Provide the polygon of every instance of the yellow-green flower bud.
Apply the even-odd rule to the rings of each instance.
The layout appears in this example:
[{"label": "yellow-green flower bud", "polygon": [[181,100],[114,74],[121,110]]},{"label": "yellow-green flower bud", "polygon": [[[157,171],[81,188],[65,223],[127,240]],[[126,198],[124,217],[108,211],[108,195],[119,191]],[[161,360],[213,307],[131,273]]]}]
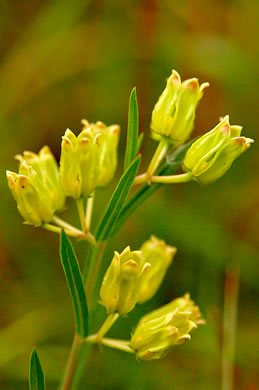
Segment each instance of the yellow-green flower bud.
[{"label": "yellow-green flower bud", "polygon": [[138,302],[142,303],[154,296],[161,284],[168,268],[172,261],[175,254],[177,250],[175,247],[169,246],[162,240],[160,240],[152,235],[150,239],[143,243],[140,249],[143,253],[143,257],[144,261],[149,263],[151,266],[149,270],[145,275],[140,286]]},{"label": "yellow-green flower bud", "polygon": [[53,155],[47,146],[44,146],[40,151],[38,155],[31,152],[26,152],[22,155],[17,155],[16,159],[20,161],[18,174],[10,171],[6,171],[8,184],[16,201],[19,212],[24,217],[25,221],[36,226],[40,226],[45,222],[50,222],[55,211],[63,208],[65,200],[65,197],[59,181],[58,168],[57,164]]},{"label": "yellow-green flower bud", "polygon": [[213,182],[222,176],[230,167],[235,159],[247,149],[254,140],[239,136],[243,127],[237,126],[231,126],[229,122],[229,117],[225,116],[216,127],[209,132],[205,134],[192,144],[192,145],[188,150],[186,154],[183,166],[184,170],[192,173],[193,177],[197,179],[197,181],[204,185]]},{"label": "yellow-green flower bud", "polygon": [[137,358],[145,360],[158,359],[163,357],[175,346],[183,343],[191,338],[189,333],[192,329],[197,327],[197,324],[204,322],[199,318],[201,317],[199,309],[190,298],[188,293],[183,296],[164,306],[148,314],[141,319],[132,335],[130,345],[133,350],[135,350]]},{"label": "yellow-green flower bud", "polygon": [[66,131],[62,141],[60,167],[60,173],[61,183],[66,195],[71,196],[77,199],[83,196],[87,197],[98,187],[105,186],[113,177],[117,164],[117,148],[119,137],[119,126],[115,125],[107,127],[101,122],[94,124],[90,124],[84,120],[83,122],[84,126],[77,138],[74,133],[68,129]]},{"label": "yellow-green flower bud", "polygon": [[155,106],[152,113],[151,128],[152,137],[157,140],[164,138],[169,142],[177,146],[183,144],[189,137],[193,129],[195,116],[195,111],[199,101],[203,95],[203,90],[210,84],[206,83],[199,85],[198,79],[194,78],[182,82],[179,74],[174,69],[172,74],[167,81],[166,87]]},{"label": "yellow-green flower bud", "polygon": [[131,251],[129,246],[120,254],[115,251],[111,264],[105,273],[100,292],[101,300],[102,304],[106,307],[108,314],[116,312],[121,315],[124,315],[131,311],[135,306],[138,300],[139,289],[146,272],[150,265],[143,260],[141,251]]}]

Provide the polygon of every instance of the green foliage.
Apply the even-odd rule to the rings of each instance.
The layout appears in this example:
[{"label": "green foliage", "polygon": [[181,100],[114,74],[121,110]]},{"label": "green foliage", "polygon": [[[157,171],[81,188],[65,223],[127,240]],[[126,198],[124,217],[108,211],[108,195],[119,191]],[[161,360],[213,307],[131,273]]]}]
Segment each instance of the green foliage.
[{"label": "green foliage", "polygon": [[[128,119],[127,142],[124,165],[124,170],[126,170],[131,163],[135,158],[140,145],[138,145],[138,133],[139,121],[138,106],[137,101],[136,88],[133,88],[133,89],[130,96],[129,104]],[[140,138],[140,142],[141,144],[141,140]]]},{"label": "green foliage", "polygon": [[36,348],[34,347],[33,351],[32,351],[30,359],[29,376],[29,389],[32,390],[45,390],[45,382],[44,375],[37,352]]},{"label": "green foliage", "polygon": [[[151,185],[147,184],[140,189],[125,205],[121,210],[116,222],[114,224],[110,233],[111,238],[120,228],[125,222],[143,202],[147,200],[151,195],[159,189],[163,185],[160,183],[154,183]],[[193,141],[179,147],[172,155],[167,155],[167,163],[158,169],[158,176],[170,175],[174,174],[181,165],[184,159],[186,153]]]},{"label": "green foliage", "polygon": [[84,338],[88,335],[88,311],[86,297],[82,278],[78,262],[71,244],[64,231],[61,232],[60,249],[60,255],[62,264],[66,278],[69,289],[70,290],[73,302],[76,320],[76,327],[78,334]]},{"label": "green foliage", "polygon": [[97,241],[104,241],[111,236],[111,230],[114,225],[118,219],[121,210],[127,197],[135,177],[141,160],[139,155],[130,165],[124,173],[119,182],[114,192],[113,193],[105,213],[103,217],[97,230],[96,237]]}]

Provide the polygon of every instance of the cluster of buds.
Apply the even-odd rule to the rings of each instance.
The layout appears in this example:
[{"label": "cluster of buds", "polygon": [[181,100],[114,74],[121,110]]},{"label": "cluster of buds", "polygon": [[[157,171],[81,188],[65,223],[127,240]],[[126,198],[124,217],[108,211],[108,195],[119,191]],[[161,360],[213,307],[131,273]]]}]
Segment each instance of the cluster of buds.
[{"label": "cluster of buds", "polygon": [[17,203],[18,210],[27,223],[40,226],[51,221],[55,212],[64,209],[65,196],[71,196],[77,199],[83,196],[88,197],[97,187],[101,187],[107,185],[114,175],[117,165],[117,150],[120,128],[116,125],[106,127],[101,121],[94,124],[90,124],[85,120],[83,120],[83,129],[77,138],[72,131],[67,130],[63,138],[60,165],[59,169],[55,159],[49,148],[45,146],[41,149],[38,155],[32,152],[26,152],[22,155],[17,155],[16,158],[19,162],[19,174],[7,170],[8,184]]},{"label": "cluster of buds", "polygon": [[204,89],[210,85],[207,82],[200,85],[196,78],[189,79],[182,82],[179,74],[174,69],[171,75],[168,79],[166,87],[155,106],[152,115],[151,125],[152,137],[157,140],[165,139],[168,143],[172,143],[174,146],[178,146],[184,143],[189,137],[192,131],[194,125],[195,113],[199,100],[202,98]]},{"label": "cluster of buds", "polygon": [[117,165],[117,148],[120,130],[119,126],[115,125],[107,127],[101,122],[94,124],[90,124],[84,119],[83,124],[84,126],[78,137],[71,131],[67,129],[62,141],[60,165],[60,178],[62,186],[66,195],[78,199],[82,196],[87,197],[98,187],[103,187],[112,179]]},{"label": "cluster of buds", "polygon": [[138,300],[138,292],[145,274],[150,266],[150,264],[143,261],[142,252],[138,251],[131,251],[129,246],[120,254],[115,251],[111,264],[105,274],[100,291],[101,300],[109,315],[110,314],[115,312],[121,315],[124,315],[130,312],[135,306]]},{"label": "cluster of buds", "polygon": [[197,328],[197,325],[203,323],[199,309],[190,298],[189,294],[186,294],[182,297],[174,300],[170,303],[146,315],[141,319],[132,335],[130,345],[132,349],[136,352],[136,358],[145,360],[158,359],[163,357],[175,346],[181,344],[190,339],[190,332],[193,328]]},{"label": "cluster of buds", "polygon": [[228,116],[225,116],[216,127],[195,141],[187,151],[183,165],[183,169],[188,172],[191,172],[192,176],[200,183],[205,185],[214,181],[221,177],[231,166],[234,160],[246,150],[254,140],[240,136],[242,128],[243,127],[230,125]]},{"label": "cluster of buds", "polygon": [[40,151],[38,155],[31,152],[26,152],[22,155],[17,155],[16,158],[19,162],[19,174],[7,170],[8,185],[17,203],[17,206],[20,213],[27,222],[36,226],[40,226],[44,223],[52,220],[53,215],[56,210],[61,210],[64,206],[65,200],[65,196],[59,181],[58,166],[54,157],[50,150],[46,145]]},{"label": "cluster of buds", "polygon": [[177,251],[176,248],[168,245],[163,241],[152,235],[151,238],[143,243],[140,249],[143,257],[143,261],[149,263],[151,266],[149,270],[145,274],[142,281],[141,285],[139,289],[138,303],[144,303],[155,295],[161,284],[164,278],[168,268],[172,262],[173,258]]},{"label": "cluster of buds", "polygon": [[109,314],[116,312],[121,315],[127,314],[135,307],[136,303],[143,303],[154,296],[163,280],[166,272],[173,259],[173,257],[176,252],[176,248],[166,245],[164,241],[158,239],[153,235],[151,239],[146,241],[141,247],[139,251],[131,251],[129,246],[120,254],[116,251],[111,263],[105,274],[100,292],[101,300],[106,309]]}]

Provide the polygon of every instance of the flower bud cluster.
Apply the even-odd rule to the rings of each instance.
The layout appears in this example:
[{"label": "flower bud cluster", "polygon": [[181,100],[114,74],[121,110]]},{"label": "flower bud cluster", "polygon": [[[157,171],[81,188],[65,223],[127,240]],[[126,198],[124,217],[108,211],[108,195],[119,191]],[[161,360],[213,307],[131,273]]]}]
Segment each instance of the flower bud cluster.
[{"label": "flower bud cluster", "polygon": [[22,155],[17,155],[16,158],[19,162],[19,174],[7,170],[7,178],[9,187],[17,203],[17,206],[20,213],[27,222],[36,226],[40,226],[45,222],[51,221],[53,215],[56,210],[61,210],[64,206],[65,200],[65,196],[59,180],[58,166],[54,157],[50,150],[46,145],[40,151],[38,155],[31,152],[26,152]]},{"label": "flower bud cluster", "polygon": [[120,128],[116,125],[106,127],[101,121],[94,124],[90,124],[85,120],[83,121],[84,127],[78,137],[71,131],[67,129],[62,139],[60,169],[60,177],[62,186],[66,195],[77,199],[82,196],[87,197],[98,187],[105,186],[113,177],[117,164],[117,148]]},{"label": "flower bud cluster", "polygon": [[71,196],[77,199],[83,196],[87,197],[98,187],[106,186],[112,178],[117,166],[117,150],[120,128],[116,125],[106,127],[101,121],[94,124],[90,124],[85,120],[83,120],[83,129],[77,138],[71,130],[66,131],[62,141],[61,159],[59,169],[55,159],[49,148],[45,146],[41,149],[38,155],[32,152],[26,152],[22,155],[17,155],[16,158],[19,162],[19,174],[10,171],[6,171],[8,184],[17,203],[18,210],[25,220],[28,223],[38,226],[51,221],[55,212],[63,209],[66,196]]},{"label": "flower bud cluster", "polygon": [[145,360],[158,359],[163,357],[175,346],[183,343],[191,338],[190,333],[192,329],[196,328],[198,324],[203,323],[199,309],[190,298],[189,294],[185,294],[183,297],[175,299],[170,303],[146,315],[141,319],[132,335],[130,345],[131,347],[136,353],[137,358]]},{"label": "flower bud cluster", "polygon": [[192,131],[194,125],[195,113],[199,100],[202,98],[204,89],[210,85],[207,82],[200,85],[196,78],[189,79],[182,82],[179,74],[173,69],[172,75],[168,78],[166,87],[155,106],[152,113],[151,128],[152,137],[157,140],[164,138],[170,143],[176,146],[183,144],[189,137]]},{"label": "flower bud cluster", "polygon": [[139,251],[131,251],[129,246],[120,254],[116,251],[112,261],[105,274],[100,292],[102,303],[106,308],[109,314],[115,312],[122,314],[126,314],[132,310],[137,303],[143,303],[154,296],[161,284],[168,268],[171,263],[176,252],[176,248],[166,245],[164,241],[160,240],[154,236],[151,236],[151,239],[146,241],[141,247]]},{"label": "flower bud cluster", "polygon": [[230,125],[228,116],[225,116],[216,127],[195,141],[187,151],[183,165],[183,169],[188,172],[191,172],[194,178],[198,180],[200,183],[205,185],[214,181],[221,177],[231,166],[234,160],[246,150],[254,140],[240,136],[242,128],[243,127]]},{"label": "flower bud cluster", "polygon": [[143,259],[145,261],[151,265],[150,269],[145,274],[139,290],[138,302],[143,303],[153,297],[159,288],[164,278],[168,268],[172,262],[173,258],[177,251],[176,247],[169,246],[162,240],[158,239],[153,234],[150,239],[143,243],[140,249],[142,253]]}]

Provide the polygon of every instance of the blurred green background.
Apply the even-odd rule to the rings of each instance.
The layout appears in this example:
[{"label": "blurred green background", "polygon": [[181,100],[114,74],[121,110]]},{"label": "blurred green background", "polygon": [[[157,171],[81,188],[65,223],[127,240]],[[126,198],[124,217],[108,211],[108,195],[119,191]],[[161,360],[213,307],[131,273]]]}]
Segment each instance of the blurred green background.
[{"label": "blurred green background", "polygon": [[[5,180],[5,170],[18,170],[13,156],[25,150],[37,151],[47,143],[59,159],[60,139],[67,127],[74,131],[81,130],[80,119],[85,118],[91,121],[101,120],[108,124],[121,124],[120,159],[122,163],[125,144],[129,92],[136,85],[140,112],[140,130],[145,132],[141,171],[145,169],[157,144],[148,136],[151,111],[172,69],[176,69],[184,79],[195,76],[202,82],[209,81],[211,85],[199,105],[194,135],[199,135],[211,129],[222,115],[230,114],[231,123],[243,125],[245,136],[256,138],[258,124],[256,116],[258,96],[256,83],[259,6],[257,0],[161,0],[97,0],[29,0],[25,2],[14,0],[0,3],[0,121],[0,170],[1,211],[0,221],[0,389],[27,389],[28,360],[33,346],[37,346],[46,377],[48,389],[56,389],[68,355],[73,334],[73,311],[58,254],[58,236],[49,232],[23,225]],[[256,143],[246,154],[236,161],[230,171],[219,181],[203,189],[194,183],[165,186],[139,209],[112,240],[106,251],[105,260],[107,266],[114,250],[120,251],[129,244],[135,250],[153,233],[178,249],[177,255],[158,294],[148,303],[138,307],[127,318],[119,320],[109,334],[128,339],[130,329],[142,314],[188,291],[200,306],[208,324],[193,332],[191,342],[177,348],[161,361],[137,362],[134,357],[107,348],[101,353],[94,349],[83,373],[80,389],[136,389],[217,390],[221,388],[222,354],[223,345],[222,328],[225,285],[230,299],[238,284],[238,274],[240,269],[240,279],[234,365],[234,390],[253,390],[257,389],[256,366],[259,321],[255,314],[258,279],[256,256],[258,185],[256,181]],[[117,176],[108,188],[98,191],[94,224],[104,209],[122,170],[120,163]],[[85,243],[74,243],[81,263],[85,256]],[[67,218],[78,224],[76,213],[66,213]],[[100,308],[100,320],[104,320],[105,310]]]}]

